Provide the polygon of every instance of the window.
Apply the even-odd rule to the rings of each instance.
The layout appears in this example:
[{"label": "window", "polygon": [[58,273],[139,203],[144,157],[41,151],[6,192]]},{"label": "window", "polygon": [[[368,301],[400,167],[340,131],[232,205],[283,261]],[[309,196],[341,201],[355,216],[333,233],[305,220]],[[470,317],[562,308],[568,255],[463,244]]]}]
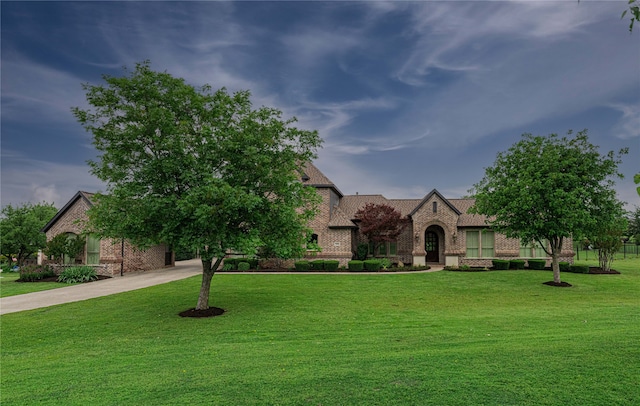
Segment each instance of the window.
[{"label": "window", "polygon": [[393,256],[397,255],[397,242],[384,242],[378,245],[378,254],[374,253],[374,243],[369,241],[369,250],[368,254],[371,256]]},{"label": "window", "polygon": [[92,265],[99,264],[100,260],[100,240],[97,236],[93,235],[87,235],[87,257],[86,264]]},{"label": "window", "polygon": [[466,232],[466,256],[470,258],[490,258],[495,256],[495,235],[493,231],[489,230],[470,230]]},{"label": "window", "polygon": [[309,241],[307,243],[307,249],[314,250],[316,250],[318,247],[318,235],[314,233],[315,234],[311,234]]},{"label": "window", "polygon": [[[533,242],[531,243],[520,247],[520,257],[527,258],[543,258],[548,257],[542,246],[537,242]],[[545,239],[543,244],[548,245]]]},{"label": "window", "polygon": [[437,203],[435,200],[432,205],[433,209],[433,211],[432,209],[433,213],[437,213]]}]

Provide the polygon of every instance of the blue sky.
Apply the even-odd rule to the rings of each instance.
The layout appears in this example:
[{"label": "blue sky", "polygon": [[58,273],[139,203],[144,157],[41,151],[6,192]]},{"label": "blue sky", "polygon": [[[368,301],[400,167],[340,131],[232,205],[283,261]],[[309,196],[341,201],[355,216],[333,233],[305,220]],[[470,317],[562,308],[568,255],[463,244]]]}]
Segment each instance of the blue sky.
[{"label": "blue sky", "polygon": [[631,179],[640,169],[640,28],[630,35],[627,20],[619,19],[627,1],[570,1],[306,2],[1,2],[1,143],[1,205],[48,201],[60,207],[78,191],[104,190],[104,185],[89,173],[86,161],[96,157],[90,138],[70,113],[71,106],[86,106],[81,83],[101,83],[101,74],[122,75],[121,68],[149,58],[153,68],[184,78],[191,84],[252,91],[254,105],[277,107],[288,116],[297,116],[299,127],[318,130],[325,143],[315,164],[346,194],[383,194],[389,198],[421,198],[435,187],[448,198],[462,197],[494,161],[497,153],[517,142],[523,132],[544,135],[588,128],[591,141],[605,151],[631,148],[620,168],[627,178],[617,182],[618,195],[630,208],[640,203]]}]

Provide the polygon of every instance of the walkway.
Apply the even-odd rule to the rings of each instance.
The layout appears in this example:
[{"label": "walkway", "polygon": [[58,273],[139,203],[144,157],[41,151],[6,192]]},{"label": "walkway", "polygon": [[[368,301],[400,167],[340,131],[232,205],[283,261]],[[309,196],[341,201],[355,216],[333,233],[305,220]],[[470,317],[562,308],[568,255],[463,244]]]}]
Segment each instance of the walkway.
[{"label": "walkway", "polygon": [[110,279],[106,279],[84,284],[75,285],[43,291],[0,298],[0,315],[78,301],[130,291],[179,280],[202,274],[202,264],[200,260],[178,261],[175,267],[143,272],[126,273],[123,277],[117,276]]}]

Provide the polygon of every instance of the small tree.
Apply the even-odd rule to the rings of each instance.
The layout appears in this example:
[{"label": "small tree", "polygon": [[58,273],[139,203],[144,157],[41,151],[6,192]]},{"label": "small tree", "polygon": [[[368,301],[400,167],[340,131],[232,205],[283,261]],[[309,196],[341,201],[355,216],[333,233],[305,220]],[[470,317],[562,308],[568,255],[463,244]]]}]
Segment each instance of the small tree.
[{"label": "small tree", "polygon": [[628,228],[626,232],[627,236],[631,239],[633,239],[636,244],[640,246],[640,207],[636,206],[634,210],[628,214]]},{"label": "small tree", "polygon": [[552,259],[554,282],[560,285],[559,257],[565,237],[597,236],[603,225],[612,225],[617,217],[617,211],[609,209],[621,206],[616,198],[612,177],[623,177],[618,171],[620,156],[627,153],[626,149],[620,151],[617,157],[612,151],[604,155],[599,154],[598,147],[588,142],[587,129],[572,138],[560,137],[555,134],[545,137],[526,134],[506,152],[500,152],[493,166],[487,169],[484,178],[472,188],[477,200],[470,212],[486,215],[492,227],[509,237],[520,239],[524,244],[536,240]]},{"label": "small tree", "polygon": [[356,212],[355,218],[359,220],[359,229],[362,234],[366,236],[368,240],[374,244],[374,256],[378,251],[379,246],[386,242],[391,242],[395,241],[408,225],[408,221],[402,218],[402,214],[389,205],[368,203]]},{"label": "small tree", "polygon": [[52,257],[60,264],[64,264],[64,258],[74,259],[84,251],[85,243],[85,238],[79,235],[61,233],[55,236],[48,242],[44,251],[45,255]]},{"label": "small tree", "polygon": [[17,260],[17,265],[22,266],[25,260],[35,254],[39,250],[45,247],[46,243],[46,236],[41,230],[56,213],[57,209],[51,204],[44,203],[34,204],[27,203],[20,206],[15,207],[8,205],[2,209],[2,218],[0,218],[0,253],[10,259],[14,256]]},{"label": "small tree", "polygon": [[151,70],[148,62],[137,64],[134,71],[123,77],[104,76],[106,85],[83,85],[90,109],[73,108],[76,118],[93,136],[93,144],[101,154],[98,160],[90,162],[91,172],[107,184],[107,194],[95,194],[96,203],[89,211],[91,224],[97,234],[105,237],[124,238],[141,247],[159,243],[197,250],[202,258],[203,274],[196,310],[208,310],[211,280],[227,252],[232,249],[253,255],[260,246],[282,258],[302,255],[310,218],[315,214],[319,198],[315,190],[299,181],[300,168],[314,158],[321,141],[316,132],[293,128],[294,119],[283,119],[280,110],[266,107],[253,109],[248,90],[230,94],[224,89],[213,92],[208,84],[198,89],[169,74]]},{"label": "small tree", "polygon": [[621,220],[611,225],[607,228],[602,230],[598,235],[593,238],[593,247],[598,250],[598,254],[599,264],[602,270],[606,272],[610,271],[612,263],[617,252],[619,251],[623,244],[622,238],[627,228],[626,219],[621,219]]}]

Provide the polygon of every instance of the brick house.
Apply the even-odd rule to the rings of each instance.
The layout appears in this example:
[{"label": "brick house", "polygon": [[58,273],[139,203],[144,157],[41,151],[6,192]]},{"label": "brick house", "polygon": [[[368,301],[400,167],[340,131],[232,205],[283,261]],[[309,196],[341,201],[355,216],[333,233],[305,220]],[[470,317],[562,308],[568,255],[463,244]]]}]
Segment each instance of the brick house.
[{"label": "brick house", "polygon": [[[42,231],[46,233],[47,241],[61,233],[73,236],[86,234],[86,242],[83,254],[76,258],[66,258],[65,262],[71,264],[83,264],[96,266],[98,274],[111,276],[118,275],[121,271],[126,272],[157,269],[175,265],[174,255],[169,248],[164,245],[157,245],[145,250],[141,250],[122,240],[104,239],[99,239],[92,235],[85,233],[85,224],[88,219],[86,211],[93,205],[92,198],[93,194],[80,191],[46,224]],[[45,259],[44,262],[51,262]]]},{"label": "brick house", "polygon": [[[385,243],[377,255],[389,257],[393,262],[401,261],[406,264],[422,265],[427,263],[454,266],[466,265],[473,266],[492,266],[491,259],[522,259],[537,258],[546,259],[549,266],[551,260],[540,246],[522,246],[519,240],[509,238],[492,230],[486,223],[486,217],[467,213],[474,199],[447,199],[435,189],[421,199],[388,199],[381,195],[345,195],[316,167],[310,163],[303,170],[302,183],[315,187],[322,200],[318,214],[309,226],[313,229],[313,238],[321,248],[321,252],[308,254],[323,259],[338,259],[343,266],[353,257],[359,244],[368,244],[366,237],[359,233],[355,213],[368,203],[385,204],[393,207],[409,220],[410,224],[395,242]],[[573,262],[572,240],[566,240],[559,261]]]}]

